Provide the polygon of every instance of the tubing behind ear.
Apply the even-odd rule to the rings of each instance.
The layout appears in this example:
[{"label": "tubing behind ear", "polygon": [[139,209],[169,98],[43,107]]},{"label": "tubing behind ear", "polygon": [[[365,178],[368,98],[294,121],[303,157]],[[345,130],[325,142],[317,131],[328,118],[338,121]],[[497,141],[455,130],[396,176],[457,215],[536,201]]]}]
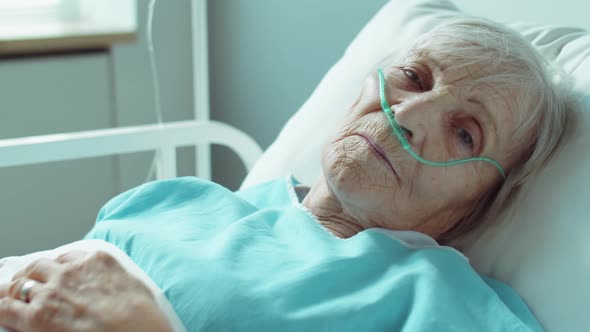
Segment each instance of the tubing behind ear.
[{"label": "tubing behind ear", "polygon": [[380,67],[378,70],[381,105],[382,109],[384,112],[393,131],[401,143],[403,147],[413,158],[426,165],[437,167],[444,167],[458,165],[471,162],[484,162],[489,163],[496,167],[505,181],[506,178],[505,171],[497,161],[487,157],[478,157],[455,160],[444,162],[431,161],[423,158],[414,152],[400,126],[395,119],[394,114],[386,100],[385,91],[385,80],[383,71]]}]

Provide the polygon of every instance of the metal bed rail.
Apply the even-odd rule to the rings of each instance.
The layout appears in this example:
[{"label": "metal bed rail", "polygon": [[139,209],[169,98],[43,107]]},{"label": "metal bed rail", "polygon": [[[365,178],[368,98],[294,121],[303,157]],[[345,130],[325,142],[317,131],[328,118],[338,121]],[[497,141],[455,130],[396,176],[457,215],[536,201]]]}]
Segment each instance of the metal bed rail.
[{"label": "metal bed rail", "polygon": [[20,166],[47,162],[73,160],[77,159],[155,150],[157,154],[157,179],[176,177],[176,147],[209,144],[219,144],[228,147],[236,152],[249,171],[257,160],[261,156],[262,150],[258,144],[246,134],[239,130],[226,124],[215,121],[192,121],[171,122],[160,124],[124,127],[16,138],[0,140],[0,167]]}]

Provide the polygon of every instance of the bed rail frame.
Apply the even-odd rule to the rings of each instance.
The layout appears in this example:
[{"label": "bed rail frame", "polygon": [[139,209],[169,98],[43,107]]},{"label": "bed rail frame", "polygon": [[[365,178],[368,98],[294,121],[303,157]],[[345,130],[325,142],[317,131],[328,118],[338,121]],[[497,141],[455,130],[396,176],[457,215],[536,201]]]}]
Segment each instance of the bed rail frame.
[{"label": "bed rail frame", "polygon": [[192,120],[151,125],[136,126],[36,136],[0,140],[0,167],[18,166],[42,163],[121,154],[144,151],[156,151],[157,179],[176,178],[176,147],[209,144],[218,144],[226,146],[236,152],[249,171],[262,153],[262,149],[252,138],[235,128],[223,123],[214,121],[196,121]]}]

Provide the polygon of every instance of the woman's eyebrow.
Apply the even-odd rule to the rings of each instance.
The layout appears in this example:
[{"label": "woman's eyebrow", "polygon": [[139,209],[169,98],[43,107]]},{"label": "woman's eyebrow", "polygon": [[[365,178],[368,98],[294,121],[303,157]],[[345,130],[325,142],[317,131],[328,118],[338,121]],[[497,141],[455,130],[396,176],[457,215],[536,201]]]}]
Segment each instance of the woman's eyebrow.
[{"label": "woman's eyebrow", "polygon": [[449,64],[444,64],[439,61],[432,55],[433,51],[426,49],[418,49],[411,53],[411,59],[424,61],[426,65],[428,65],[430,70],[436,69],[439,71],[445,71],[449,66]]}]

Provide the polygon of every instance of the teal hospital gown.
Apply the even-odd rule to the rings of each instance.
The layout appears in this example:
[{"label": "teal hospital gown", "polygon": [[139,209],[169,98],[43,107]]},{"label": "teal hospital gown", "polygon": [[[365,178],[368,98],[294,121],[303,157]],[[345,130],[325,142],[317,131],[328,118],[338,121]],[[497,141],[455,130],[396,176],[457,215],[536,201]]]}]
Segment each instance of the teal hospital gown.
[{"label": "teal hospital gown", "polygon": [[85,237],[105,240],[119,247],[160,286],[188,331],[526,331],[538,331],[542,329],[523,301],[507,285],[479,276],[461,253],[449,247],[439,246],[430,237],[416,232],[375,229],[365,230],[348,239],[338,238],[325,229],[299,202],[294,190],[295,181],[291,177],[262,184],[242,191],[232,192],[219,185],[196,178],[188,177],[149,183],[121,194],[110,201],[99,212],[96,225]]}]

